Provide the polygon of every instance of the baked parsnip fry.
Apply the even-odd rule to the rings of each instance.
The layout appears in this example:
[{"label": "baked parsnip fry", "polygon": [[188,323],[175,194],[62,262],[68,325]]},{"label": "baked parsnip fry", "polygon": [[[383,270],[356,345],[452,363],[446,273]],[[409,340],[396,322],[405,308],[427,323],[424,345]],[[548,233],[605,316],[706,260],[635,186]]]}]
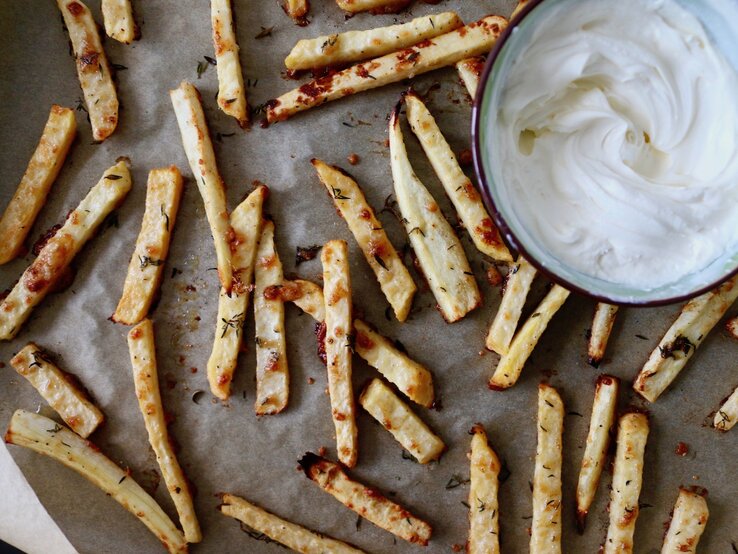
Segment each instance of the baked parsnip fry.
[{"label": "baked parsnip fry", "polygon": [[512,262],[513,260],[498,231],[482,202],[480,194],[461,168],[452,150],[448,144],[431,113],[416,93],[412,92],[405,95],[405,102],[407,109],[407,118],[413,132],[417,137],[436,174],[441,182],[460,219],[478,250],[489,257],[502,262]]},{"label": "baked parsnip fry", "polygon": [[498,501],[499,479],[501,465],[495,452],[489,445],[485,431],[480,424],[476,424],[471,431],[472,437],[470,459],[470,487],[468,499],[470,526],[467,548],[468,554],[499,554],[500,550],[499,541],[499,505]]},{"label": "baked parsnip fry", "polygon": [[135,516],[159,539],[170,553],[187,553],[187,547],[184,537],[153,498],[148,494],[122,469],[103,454],[95,445],[48,418],[22,410],[17,410],[12,417],[4,439],[6,443],[25,447],[51,458],[78,472]]},{"label": "baked parsnip fry", "polygon": [[336,2],[341,9],[351,13],[357,13],[366,11],[370,11],[375,14],[397,13],[406,7],[412,0],[336,0]]},{"label": "baked parsnip fry", "polygon": [[636,522],[639,512],[639,497],[642,484],[642,477],[644,462],[644,454],[649,431],[648,417],[640,413],[629,413],[620,417],[617,438],[617,448],[615,457],[609,507],[609,526],[603,552],[605,554],[628,554],[633,552],[633,538]]},{"label": "baked parsnip fry", "polygon": [[139,39],[139,29],[134,20],[132,6],[130,0],[101,0],[101,7],[106,35],[124,44],[129,44],[133,41]]},{"label": "baked parsnip fry", "polygon": [[723,431],[729,431],[738,421],[738,387],[733,392],[717,411],[714,417],[713,424],[716,429]]},{"label": "baked parsnip fry", "polygon": [[502,356],[494,373],[489,382],[489,387],[494,390],[502,390],[513,386],[517,381],[527,360],[553,317],[569,296],[569,291],[558,285],[554,285],[514,338],[508,352]]},{"label": "baked parsnip fry", "polygon": [[326,331],[325,342],[329,390],[333,419],[335,427],[338,457],[341,462],[348,467],[352,467],[356,464],[358,452],[358,432],[355,420],[355,405],[352,384],[352,361],[351,356],[353,347],[351,283],[348,260],[348,249],[345,241],[335,240],[326,243],[322,248],[321,257],[323,268]]},{"label": "baked parsnip fry", "polygon": [[619,390],[619,379],[608,375],[601,375],[597,380],[590,423],[576,491],[577,513],[577,523],[579,532],[583,533],[585,527],[587,514],[596,494],[602,470],[604,468],[610,440],[610,433],[614,424]]},{"label": "baked parsnip fry", "polygon": [[351,31],[298,41],[285,60],[286,67],[291,70],[306,70],[322,67],[339,65],[376,57],[404,48],[449,32],[464,24],[455,12],[444,12],[416,18],[406,23],[362,31]]},{"label": "baked parsnip fry", "polygon": [[311,162],[339,212],[348,225],[376,277],[385,296],[392,307],[398,320],[404,322],[411,308],[413,298],[417,288],[410,274],[388,238],[381,224],[377,219],[372,208],[368,203],[358,183],[339,167],[329,165],[314,158]]},{"label": "baked parsnip fry", "polygon": [[607,345],[618,310],[618,306],[612,305],[605,303],[599,302],[596,306],[591,332],[588,344],[588,360],[589,364],[596,368],[598,367],[604,357]]},{"label": "baked parsnip fry", "polygon": [[46,243],[37,257],[25,271],[8,295],[0,304],[0,340],[10,340],[15,336],[35,306],[41,302],[65,272],[75,255],[94,234],[96,230],[112,210],[117,207],[129,191],[131,186],[130,172],[124,162],[120,162],[105,171],[101,179],[89,192],[76,209],[69,213],[64,224]]},{"label": "baked parsnip fry", "polygon": [[46,199],[49,191],[59,173],[76,134],[76,122],[73,110],[53,104],[40,139],[14,195],[7,206],[0,220],[0,237],[4,237],[0,245],[0,265],[9,262],[20,254],[23,249],[23,243]]},{"label": "baked parsnip fry", "polygon": [[486,60],[484,56],[477,56],[465,59],[460,61],[455,64],[458,73],[462,81],[473,100],[475,98],[479,83],[479,82]]},{"label": "baked parsnip fry", "polygon": [[283,519],[239,497],[229,494],[224,494],[222,498],[223,502],[219,507],[220,513],[238,520],[247,526],[294,551],[304,554],[322,554],[326,553],[345,554],[361,554],[363,551],[342,542]]},{"label": "baked parsnip fry", "polygon": [[235,237],[232,254],[233,286],[229,293],[221,287],[219,297],[217,321],[212,351],[206,367],[211,391],[217,397],[225,401],[230,395],[230,387],[237,364],[238,355],[242,344],[242,329],[247,311],[258,242],[261,232],[263,203],[268,194],[267,186],[259,186],[231,213],[230,221]]},{"label": "baked parsnip fry", "polygon": [[[304,312],[310,315],[316,322],[321,323],[325,321],[325,306],[322,288],[310,281],[297,279],[293,281],[285,281],[280,291],[283,296],[283,299],[291,301]],[[286,293],[290,297],[284,297]]]},{"label": "baked parsnip fry", "polygon": [[135,388],[140,410],[143,417],[149,440],[168,490],[177,510],[186,541],[190,543],[200,542],[202,537],[187,479],[184,474],[175,454],[169,435],[159,388],[153,324],[148,318],[131,329],[127,337]]},{"label": "baked parsnip fry", "polygon": [[514,10],[511,15],[510,19],[512,19],[516,17],[525,7],[529,0],[518,0],[518,2]]},{"label": "baked parsnip fry", "polygon": [[390,432],[399,443],[422,464],[438,459],[447,448],[441,439],[431,431],[425,423],[385,384],[379,379],[374,378],[365,388],[360,396],[359,401],[363,408],[386,429]]},{"label": "baked parsnip fry", "polygon": [[161,282],[164,264],[168,254],[171,235],[175,224],[183,186],[183,179],[178,169],[174,166],[151,170],[148,177],[144,216],[133,254],[129,264],[121,298],[111,320],[128,325],[134,325],[146,317]]},{"label": "baked parsnip fry", "polygon": [[56,0],[68,32],[74,53],[79,81],[83,92],[92,129],[94,141],[102,141],[112,134],[117,126],[119,103],[109,63],[101,43],[97,25],[86,5],[79,0]]},{"label": "baked parsnip fry", "polygon": [[308,22],[306,18],[310,7],[309,0],[286,0],[284,7],[285,12],[300,26],[306,25]]},{"label": "baked parsnip fry", "polygon": [[461,243],[430,193],[415,174],[408,158],[400,125],[398,105],[390,118],[389,133],[392,172],[396,197],[410,242],[423,273],[438,303],[438,307],[445,320],[450,323],[459,320],[481,303],[481,295]]},{"label": "baked parsnip fry", "polygon": [[563,403],[556,389],[545,384],[540,384],[538,395],[538,416],[537,444],[533,485],[533,513],[530,546],[530,554],[553,554],[561,552],[561,527],[562,511],[561,507],[562,491],[561,473],[562,469],[562,441],[564,417],[564,408]]},{"label": "baked parsnip fry", "polygon": [[731,334],[732,337],[738,339],[738,317],[734,317],[727,322],[726,327],[727,331]]},{"label": "baked parsnip fry", "polygon": [[508,22],[500,16],[489,16],[481,20],[431,39],[425,40],[414,46],[361,63],[330,75],[313,80],[267,103],[267,122],[282,121],[297,113],[333,100],[407,79],[438,68],[451,65],[463,59],[488,52]]},{"label": "baked parsnip fry", "polygon": [[510,267],[507,277],[500,306],[490,327],[486,340],[486,348],[502,355],[507,354],[533,281],[537,273],[535,267],[519,255],[516,263]]},{"label": "baked parsnip fry", "polygon": [[84,438],[88,437],[104,420],[104,415],[90,400],[82,389],[77,387],[71,378],[48,359],[47,355],[35,343],[29,343],[11,359],[10,363],[17,373],[27,379],[31,384],[72,430]]},{"label": "baked parsnip fry", "polygon": [[404,508],[388,499],[378,491],[352,479],[345,473],[340,465],[309,452],[299,462],[306,475],[321,488],[347,507],[374,524],[404,540],[425,546],[431,537],[432,529],[428,523],[416,517]]},{"label": "baked parsnip fry", "polygon": [[679,495],[674,507],[671,521],[662,546],[661,554],[696,553],[698,544],[709,517],[709,511],[706,500],[703,496],[680,488]]},{"label": "baked parsnip fry", "polygon": [[179,88],[170,91],[170,96],[178,123],[185,152],[192,172],[203,200],[207,217],[215,244],[218,274],[222,287],[229,293],[232,285],[232,276],[230,240],[232,230],[230,226],[225,194],[225,186],[219,173],[215,156],[198,90],[190,83],[182,82]]},{"label": "baked parsnip fry", "polygon": [[426,368],[401,351],[388,339],[375,331],[366,323],[356,318],[354,322],[355,341],[354,348],[355,352],[398,388],[403,394],[416,403],[428,408],[432,407],[434,402],[434,393],[432,375]]},{"label": "baked parsnip fry", "polygon": [[287,405],[289,396],[289,374],[285,331],[284,326],[284,301],[277,295],[268,295],[264,292],[271,287],[281,285],[284,280],[282,266],[275,247],[274,238],[274,223],[266,220],[263,224],[256,255],[254,274],[254,305],[256,345],[256,390],[255,411],[257,415],[279,414]]},{"label": "baked parsnip fry", "polygon": [[638,393],[650,402],[654,402],[679,374],[706,336],[719,321],[738,297],[738,277],[733,277],[714,290],[693,299],[684,306],[680,314],[652,353],[635,380],[633,387]]},{"label": "baked parsnip fry", "polygon": [[219,87],[217,98],[217,102],[221,110],[228,115],[234,117],[243,129],[249,125],[249,113],[239,56],[239,47],[237,43],[233,18],[231,0],[211,0],[211,18],[213,34],[213,38]]}]

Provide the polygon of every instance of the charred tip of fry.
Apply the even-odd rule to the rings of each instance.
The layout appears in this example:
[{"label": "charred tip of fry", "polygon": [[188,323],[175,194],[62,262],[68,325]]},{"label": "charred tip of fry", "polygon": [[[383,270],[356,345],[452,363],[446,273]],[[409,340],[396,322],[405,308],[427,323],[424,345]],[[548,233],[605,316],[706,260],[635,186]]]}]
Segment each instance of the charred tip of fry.
[{"label": "charred tip of fry", "polygon": [[504,386],[493,382],[489,382],[488,384],[488,388],[493,391],[504,391],[508,390],[509,386]]},{"label": "charred tip of fry", "polygon": [[582,510],[576,509],[576,525],[578,534],[583,535],[586,527],[586,522],[588,511],[586,510]]},{"label": "charred tip of fry", "polygon": [[620,381],[617,377],[607,374],[602,374],[597,378],[596,385],[602,385],[607,386],[614,385],[618,385]]},{"label": "charred tip of fry", "polygon": [[308,478],[312,478],[311,473],[312,467],[326,459],[312,452],[306,452],[300,460],[298,460],[298,463]]},{"label": "charred tip of fry", "polygon": [[475,423],[470,430],[469,434],[475,435],[473,434],[483,434],[485,433],[483,425],[480,423]]},{"label": "charred tip of fry", "polygon": [[399,124],[399,117],[403,102],[404,96],[402,95],[400,100],[396,104],[392,111],[390,113],[390,126],[394,127]]},{"label": "charred tip of fry", "polygon": [[598,369],[602,359],[601,357],[590,357],[592,356],[588,357],[588,364],[593,367],[593,368]]}]

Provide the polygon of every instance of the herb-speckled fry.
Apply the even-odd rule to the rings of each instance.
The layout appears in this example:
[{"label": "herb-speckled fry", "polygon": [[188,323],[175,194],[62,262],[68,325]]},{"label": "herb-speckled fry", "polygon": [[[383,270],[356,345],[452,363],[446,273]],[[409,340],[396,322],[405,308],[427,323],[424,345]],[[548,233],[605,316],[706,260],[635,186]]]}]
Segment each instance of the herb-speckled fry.
[{"label": "herb-speckled fry", "polygon": [[717,411],[714,417],[713,424],[716,429],[723,431],[727,431],[733,427],[738,421],[738,387],[733,392]]},{"label": "herb-speckled fry", "polygon": [[498,501],[500,462],[494,450],[489,446],[486,434],[482,426],[478,424],[471,429],[472,437],[470,459],[470,488],[468,498],[470,526],[467,550],[468,554],[499,554],[500,550],[499,541],[499,505]]},{"label": "herb-speckled fry", "polygon": [[232,10],[231,0],[211,0],[211,18],[217,71],[219,86],[217,102],[221,110],[228,115],[234,117],[242,128],[247,127],[249,123],[249,113],[239,56],[239,47],[237,43]]}]

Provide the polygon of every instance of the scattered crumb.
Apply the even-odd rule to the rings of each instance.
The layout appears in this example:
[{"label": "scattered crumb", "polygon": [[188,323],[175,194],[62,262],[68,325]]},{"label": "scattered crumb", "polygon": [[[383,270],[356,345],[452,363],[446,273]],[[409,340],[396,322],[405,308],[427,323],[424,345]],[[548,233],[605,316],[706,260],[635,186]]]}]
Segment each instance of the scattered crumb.
[{"label": "scattered crumb", "polygon": [[503,278],[496,266],[492,265],[487,269],[486,274],[486,278],[489,284],[494,287],[499,286],[503,282]]},{"label": "scattered crumb", "polygon": [[458,159],[460,165],[465,166],[471,165],[473,158],[472,153],[470,149],[465,149],[459,152]]},{"label": "scattered crumb", "polygon": [[322,457],[325,457],[327,453],[327,449],[325,446],[321,446],[318,450],[318,455]]},{"label": "scattered crumb", "polygon": [[689,452],[689,448],[687,444],[683,442],[679,441],[677,445],[675,450],[675,454],[682,457],[686,456]]},{"label": "scattered crumb", "polygon": [[355,153],[351,153],[347,158],[348,162],[352,165],[357,165],[360,161],[360,157]]},{"label": "scattered crumb", "polygon": [[307,383],[310,385],[314,384],[315,383],[315,379],[311,377],[308,377],[307,379]]},{"label": "scattered crumb", "polygon": [[194,367],[191,367],[190,370],[192,374],[193,372],[193,374],[198,372],[198,368]]}]

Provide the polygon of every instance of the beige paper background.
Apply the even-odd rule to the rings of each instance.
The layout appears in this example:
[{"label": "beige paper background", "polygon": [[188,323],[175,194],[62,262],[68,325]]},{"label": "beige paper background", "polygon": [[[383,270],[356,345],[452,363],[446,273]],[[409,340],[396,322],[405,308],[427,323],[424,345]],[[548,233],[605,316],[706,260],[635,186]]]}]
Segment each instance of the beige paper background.
[{"label": "beige paper background", "polygon": [[[386,303],[372,274],[308,163],[313,156],[344,166],[354,174],[377,210],[392,191],[385,118],[406,85],[399,84],[330,104],[269,128],[244,132],[215,108],[216,74],[212,66],[198,80],[196,63],[211,54],[208,1],[202,0],[134,2],[144,38],[130,47],[106,40],[110,60],[129,69],[117,73],[122,109],[118,131],[102,145],[92,145],[89,125],[78,111],[79,138],[31,234],[34,238],[70,211],[119,155],[131,157],[135,187],[117,213],[119,226],[102,230],[76,259],[77,277],[69,290],[46,299],[14,341],[0,345],[0,360],[5,362],[30,339],[58,354],[62,367],[78,375],[109,418],[92,439],[113,459],[132,470],[138,481],[150,481],[156,465],[135,400],[125,340],[127,329],[106,320],[115,308],[141,219],[148,169],[173,163],[190,176],[167,91],[186,78],[200,87],[212,133],[236,133],[215,144],[231,210],[258,178],[273,190],[267,206],[277,225],[277,244],[287,273],[315,279],[321,272],[319,259],[294,268],[295,248],[338,238],[349,240],[356,305],[383,333],[401,340],[414,358],[431,368],[444,407],[439,411],[417,410],[450,446],[440,463],[424,466],[402,459],[400,446],[363,412],[359,418],[361,456],[354,476],[384,491],[435,526],[428,552],[445,552],[466,541],[468,484],[447,491],[445,485],[455,474],[468,478],[468,428],[481,421],[511,472],[500,493],[503,550],[518,553],[527,550],[535,435],[536,385],[545,378],[558,387],[571,414],[565,419],[564,540],[566,552],[595,552],[605,536],[609,472],[605,475],[584,536],[575,533],[573,494],[590,412],[595,371],[586,364],[585,337],[595,303],[576,295],[567,302],[534,352],[516,388],[503,393],[490,392],[485,384],[498,356],[482,352],[486,330],[499,302],[499,291],[483,283],[484,265],[466,236],[463,241],[485,296],[485,305],[456,325],[444,324],[427,290],[414,300],[419,312],[404,326],[384,318]],[[181,446],[180,459],[197,489],[197,508],[205,538],[192,552],[281,552],[278,546],[255,541],[240,530],[238,523],[217,513],[218,491],[237,493],[282,516],[374,552],[420,551],[365,521],[357,528],[357,517],[295,471],[297,458],[324,445],[332,458],[335,452],[324,368],[316,357],[312,321],[290,305],[286,310],[292,385],[290,406],[284,414],[258,419],[253,415],[254,383],[253,317],[249,314],[246,334],[249,350],[242,355],[229,405],[212,402],[208,392],[192,402],[193,392],[207,389],[205,370],[218,306],[214,251],[197,188],[187,181],[155,319],[164,404],[174,417],[171,432]],[[731,553],[731,541],[738,541],[736,432],[720,435],[706,425],[707,417],[736,384],[737,346],[721,328],[708,337],[685,372],[655,405],[646,406],[652,417],[642,502],[636,535],[637,552],[657,552],[679,485],[707,487],[711,516],[702,544],[702,552]],[[74,107],[81,94],[57,9],[52,1],[4,2],[0,8],[0,165],[3,169],[0,202],[9,199],[36,144],[52,102]],[[332,0],[313,0],[309,27],[295,27],[273,0],[247,3],[235,0],[245,76],[259,83],[248,92],[254,106],[295,86],[280,76],[283,58],[297,38],[386,24],[443,9],[457,9],[465,20],[512,11],[511,1],[443,1],[435,7],[418,2],[409,14],[376,17],[360,15],[346,21]],[[81,553],[158,552],[162,547],[138,521],[76,474],[39,455],[11,446],[11,453],[47,510]],[[630,382],[679,309],[621,309],[603,370]],[[439,82],[428,104],[455,150],[469,147],[470,104],[453,70],[447,68],[413,81],[420,92]],[[35,410],[44,402],[8,365],[0,370],[0,428],[4,428],[15,408]],[[415,169],[450,217],[452,209],[416,142],[406,129],[406,140]],[[0,268],[1,288],[11,286],[32,258],[28,256]],[[407,238],[391,214],[379,215],[398,249]],[[354,387],[376,374],[356,359]],[[173,517],[175,513],[162,484],[154,495]],[[626,388],[621,405],[645,406]],[[673,451],[680,440],[690,445],[690,455],[680,458]],[[253,40],[262,26],[275,28],[271,37]],[[350,168],[345,158],[356,151],[362,163]],[[542,282],[532,296],[534,302],[543,296]],[[89,3],[100,22],[98,2]],[[174,266],[183,273],[171,278]]]}]

